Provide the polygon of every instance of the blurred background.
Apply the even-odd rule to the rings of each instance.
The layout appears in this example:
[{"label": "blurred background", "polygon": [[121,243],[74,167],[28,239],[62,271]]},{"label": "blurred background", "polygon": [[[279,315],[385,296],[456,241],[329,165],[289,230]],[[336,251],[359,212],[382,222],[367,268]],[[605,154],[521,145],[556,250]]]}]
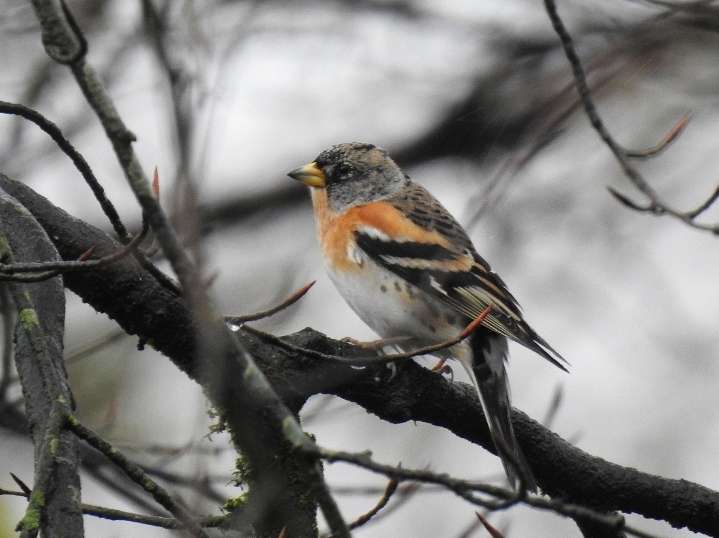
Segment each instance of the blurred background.
[{"label": "blurred background", "polygon": [[[284,175],[335,142],[362,141],[384,146],[414,179],[428,187],[468,229],[477,248],[517,295],[531,324],[572,363],[567,376],[523,348],[511,345],[510,376],[515,406],[541,421],[561,393],[550,428],[590,453],[622,465],[719,489],[719,428],[716,415],[719,239],[671,219],[636,213],[619,204],[605,189],[608,185],[641,200],[579,108],[567,61],[540,2],[528,0],[431,2],[406,0],[284,1],[67,1],[89,41],[89,62],[98,70],[137,140],[135,147],[147,172],[158,166],[164,206],[189,242],[194,234],[182,185],[193,185],[202,209],[200,245],[215,298],[226,315],[248,313],[270,306],[312,279],[318,283],[299,304],[257,326],[280,335],[310,326],[333,337],[375,338],[343,302],[323,272],[307,193]],[[686,113],[692,118],[683,134],[660,156],[636,164],[663,197],[680,208],[692,209],[710,194],[719,180],[718,9],[714,2],[586,1],[558,1],[562,17],[575,39],[601,114],[615,138],[631,150],[652,147]],[[202,391],[160,355],[118,332],[116,325],[68,293],[67,338],[69,371],[81,419],[138,461],[200,513],[211,513],[228,497],[242,493],[229,482],[235,459],[226,434],[206,437],[211,420]],[[108,142],[67,69],[46,58],[32,7],[24,0],[0,0],[1,99],[32,106],[57,123],[90,163],[126,222],[138,228],[140,214]],[[421,424],[391,425],[342,400],[316,395],[303,410],[304,427],[324,446],[352,451],[371,450],[380,462],[432,469],[465,478],[500,479],[499,460],[443,430]],[[111,230],[75,168],[36,127],[15,117],[0,117],[0,172],[24,181],[75,216]],[[449,493],[422,488],[402,491],[379,518],[356,532],[357,536],[469,537],[487,535],[477,527],[473,508]],[[385,485],[380,478],[339,463],[325,469],[348,521],[373,507]],[[520,507],[489,518],[507,537],[570,537],[581,535],[572,521]],[[132,487],[121,488],[102,465],[83,477],[83,501],[140,512],[153,505]],[[9,471],[32,483],[31,444],[0,417],[0,487],[13,489]],[[86,517],[88,536],[171,536],[167,531]],[[11,536],[26,502],[0,496],[0,536]],[[669,538],[692,534],[630,516],[633,525]],[[5,399],[22,410],[19,385],[13,382]],[[716,207],[703,220],[719,220]]]}]

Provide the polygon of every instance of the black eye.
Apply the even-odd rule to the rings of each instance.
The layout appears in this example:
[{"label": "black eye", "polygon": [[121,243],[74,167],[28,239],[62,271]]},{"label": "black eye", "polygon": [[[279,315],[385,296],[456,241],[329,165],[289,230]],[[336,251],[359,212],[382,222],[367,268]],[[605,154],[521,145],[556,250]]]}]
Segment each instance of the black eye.
[{"label": "black eye", "polygon": [[347,163],[340,163],[337,167],[336,172],[337,176],[342,177],[346,177],[351,175],[353,171],[353,167]]}]

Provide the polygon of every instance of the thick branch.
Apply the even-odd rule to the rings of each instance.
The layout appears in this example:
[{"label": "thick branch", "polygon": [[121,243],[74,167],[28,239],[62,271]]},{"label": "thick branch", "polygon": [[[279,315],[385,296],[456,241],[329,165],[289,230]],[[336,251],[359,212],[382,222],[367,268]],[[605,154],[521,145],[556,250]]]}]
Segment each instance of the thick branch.
[{"label": "thick branch", "polygon": [[[43,536],[80,537],[84,534],[80,498],[79,462],[77,441],[71,433],[62,430],[63,418],[70,409],[72,399],[63,362],[63,348],[65,301],[62,280],[56,277],[41,283],[31,284],[7,283],[8,288],[17,312],[15,361],[22,388],[35,450],[34,455],[35,473],[33,489],[25,515],[17,527],[23,537],[35,537],[40,531]],[[56,261],[59,255],[44,231],[30,213],[8,194],[0,191],[0,252],[3,262]]]},{"label": "thick branch", "polygon": [[[395,423],[416,420],[442,427],[489,450],[494,450],[479,403],[470,387],[449,381],[411,362],[402,363],[397,376],[389,382],[376,382],[374,371],[352,369],[336,363],[326,363],[270,344],[249,334],[240,339],[290,408],[297,412],[310,395],[322,392],[336,395],[356,403],[385,420]],[[719,536],[719,494],[697,484],[682,480],[665,479],[611,463],[583,452],[516,409],[513,414],[516,435],[543,491],[554,497],[602,511],[620,511],[666,521],[671,525]],[[105,312],[129,332],[153,341],[153,345],[193,378],[197,380],[197,360],[188,350],[192,349],[190,316],[183,303],[153,280],[144,278],[141,268],[131,259],[125,259],[112,266],[80,275],[67,274],[66,285],[99,311]],[[75,258],[93,243],[105,249],[117,248],[111,239],[95,228],[69,216],[24,185],[0,176],[0,185],[23,203],[44,226],[64,257]],[[332,340],[309,328],[286,338],[291,344],[334,355],[352,355],[354,347]]]}]

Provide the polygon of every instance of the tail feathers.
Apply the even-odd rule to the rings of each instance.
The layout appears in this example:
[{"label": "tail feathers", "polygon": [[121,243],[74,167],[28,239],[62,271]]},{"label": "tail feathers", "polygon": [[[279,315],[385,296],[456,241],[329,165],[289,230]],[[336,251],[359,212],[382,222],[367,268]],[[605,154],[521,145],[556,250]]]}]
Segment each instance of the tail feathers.
[{"label": "tail feathers", "polygon": [[523,332],[526,333],[525,337],[517,341],[523,345],[535,352],[562,370],[568,373],[569,362],[561,355],[545,340],[530,327],[526,323]]},{"label": "tail feathers", "polygon": [[537,485],[532,472],[516,440],[511,421],[511,407],[509,389],[504,364],[507,351],[506,339],[502,336],[483,334],[479,332],[470,339],[473,351],[473,364],[466,364],[462,361],[476,389],[485,415],[494,444],[510,482],[516,490],[522,482],[527,491],[536,491]]}]

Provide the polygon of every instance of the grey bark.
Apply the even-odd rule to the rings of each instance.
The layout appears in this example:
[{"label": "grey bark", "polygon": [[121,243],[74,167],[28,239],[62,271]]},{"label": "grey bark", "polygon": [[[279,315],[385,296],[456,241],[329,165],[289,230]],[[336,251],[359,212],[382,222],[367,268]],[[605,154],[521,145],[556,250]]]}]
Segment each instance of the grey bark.
[{"label": "grey bark", "polygon": [[[34,283],[7,282],[17,313],[15,336],[15,361],[22,387],[27,415],[34,445],[35,474],[33,492],[25,515],[18,527],[23,536],[35,536],[39,530],[44,536],[75,538],[83,536],[83,523],[80,505],[80,490],[78,444],[74,435],[63,428],[63,421],[72,404],[72,396],[67,380],[63,359],[63,349],[65,302],[63,281],[59,276],[45,281]],[[7,193],[0,191],[0,234],[3,262],[54,261],[59,259],[58,253],[44,230],[27,210]]]}]

